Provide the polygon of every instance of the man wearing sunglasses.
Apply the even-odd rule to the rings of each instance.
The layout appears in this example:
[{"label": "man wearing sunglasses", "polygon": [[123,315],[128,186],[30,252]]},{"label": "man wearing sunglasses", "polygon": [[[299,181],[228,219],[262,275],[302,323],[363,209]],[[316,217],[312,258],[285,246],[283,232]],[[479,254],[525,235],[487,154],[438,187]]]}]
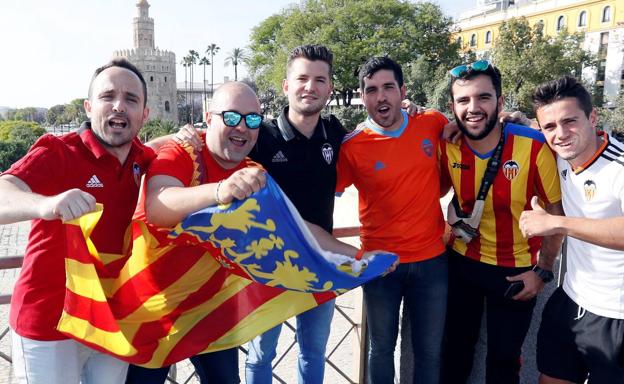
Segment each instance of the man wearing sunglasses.
[{"label": "man wearing sunglasses", "polygon": [[553,279],[553,263],[558,253],[562,238],[558,235],[524,239],[519,226],[520,213],[530,205],[531,198],[536,195],[543,201],[548,212],[562,214],[560,190],[555,160],[541,133],[531,128],[512,124],[501,124],[497,117],[503,106],[500,71],[488,62],[482,60],[454,68],[450,71],[451,79],[450,92],[452,109],[456,122],[464,136],[457,144],[443,142],[440,146],[440,159],[443,185],[453,186],[455,198],[449,206],[449,222],[453,227],[454,238],[449,251],[449,289],[443,381],[449,384],[466,383],[471,372],[475,345],[478,339],[482,315],[485,307],[487,328],[486,384],[519,383],[521,347],[530,325],[537,294]]}]

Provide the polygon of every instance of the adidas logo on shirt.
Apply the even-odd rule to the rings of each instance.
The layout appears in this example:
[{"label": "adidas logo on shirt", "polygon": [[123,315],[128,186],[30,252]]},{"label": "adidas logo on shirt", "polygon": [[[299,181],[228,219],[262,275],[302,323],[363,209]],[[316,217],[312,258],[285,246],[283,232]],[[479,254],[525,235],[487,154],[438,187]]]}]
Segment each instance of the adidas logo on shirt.
[{"label": "adidas logo on shirt", "polygon": [[288,160],[281,150],[280,150],[273,156],[272,161],[274,163],[288,162]]},{"label": "adidas logo on shirt", "polygon": [[102,182],[100,181],[96,175],[93,175],[89,180],[86,185],[87,188],[103,188],[104,186]]}]

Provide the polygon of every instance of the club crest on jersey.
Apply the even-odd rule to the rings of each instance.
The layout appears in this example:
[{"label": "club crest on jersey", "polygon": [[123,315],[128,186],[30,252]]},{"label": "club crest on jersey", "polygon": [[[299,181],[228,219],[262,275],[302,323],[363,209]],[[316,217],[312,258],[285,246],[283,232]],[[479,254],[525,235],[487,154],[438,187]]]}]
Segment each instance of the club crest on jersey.
[{"label": "club crest on jersey", "polygon": [[504,175],[507,179],[511,181],[513,179],[518,175],[520,169],[519,165],[516,161],[512,160],[507,160],[503,165],[502,170]]},{"label": "club crest on jersey", "polygon": [[328,165],[332,163],[334,153],[333,148],[329,143],[325,143],[322,147],[322,153],[323,157],[327,163]]},{"label": "club crest on jersey", "polygon": [[595,182],[592,180],[586,180],[583,186],[586,200],[589,201],[593,199],[596,193],[596,187],[597,189]]},{"label": "club crest on jersey", "polygon": [[561,176],[564,181],[566,181],[567,177],[567,169],[565,169],[561,171]]},{"label": "club crest on jersey", "polygon": [[134,180],[137,186],[140,186],[141,174],[141,169],[139,165],[135,162],[132,167]]},{"label": "club crest on jersey", "polygon": [[430,139],[426,139],[422,141],[421,147],[423,151],[427,157],[432,157],[434,148],[433,144]]}]

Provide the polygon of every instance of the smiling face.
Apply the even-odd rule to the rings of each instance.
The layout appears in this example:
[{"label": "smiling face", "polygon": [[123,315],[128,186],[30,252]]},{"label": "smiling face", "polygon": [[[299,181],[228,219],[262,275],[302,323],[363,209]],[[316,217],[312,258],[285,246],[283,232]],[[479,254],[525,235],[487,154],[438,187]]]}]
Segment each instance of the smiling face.
[{"label": "smiling face", "polygon": [[363,77],[363,83],[362,98],[368,114],[376,124],[385,130],[392,131],[398,129],[402,125],[403,121],[401,110],[401,102],[405,97],[405,86],[399,86],[393,71],[382,68],[369,77]]},{"label": "smiling face", "polygon": [[463,134],[472,140],[480,140],[484,138],[495,128],[498,123],[498,111],[502,108],[503,102],[502,97],[497,98],[495,89],[490,78],[485,75],[480,75],[468,80],[464,79],[458,79],[453,83],[452,88],[453,99],[451,107],[458,125]]},{"label": "smiling face", "polygon": [[215,160],[225,169],[235,168],[249,153],[255,144],[260,130],[247,128],[244,117],[235,128],[225,125],[222,117],[219,113],[226,111],[235,111],[244,115],[251,113],[261,114],[260,104],[254,91],[248,85],[238,82],[230,82],[221,86],[215,93],[212,106],[212,113],[208,112],[206,116],[208,127],[206,134],[206,143],[210,152]]},{"label": "smiling face", "polygon": [[591,159],[598,150],[602,143],[596,133],[597,113],[595,109],[587,116],[575,98],[567,97],[540,107],[536,112],[538,122],[549,146],[563,159],[567,160],[575,168],[582,166]]},{"label": "smiling face", "polygon": [[119,67],[110,67],[101,72],[93,81],[91,88],[91,95],[89,99],[85,100],[84,105],[87,115],[90,119],[93,133],[107,150],[117,156],[124,156],[128,152],[132,142],[147,119],[149,114],[149,109],[144,106],[145,102],[142,84],[137,75],[127,69]]},{"label": "smiling face", "polygon": [[321,60],[316,60],[312,61],[302,57],[292,60],[287,71],[287,77],[283,82],[283,92],[288,98],[289,108],[299,114],[306,116],[316,115],[322,111],[331,95],[332,89],[329,64]]}]

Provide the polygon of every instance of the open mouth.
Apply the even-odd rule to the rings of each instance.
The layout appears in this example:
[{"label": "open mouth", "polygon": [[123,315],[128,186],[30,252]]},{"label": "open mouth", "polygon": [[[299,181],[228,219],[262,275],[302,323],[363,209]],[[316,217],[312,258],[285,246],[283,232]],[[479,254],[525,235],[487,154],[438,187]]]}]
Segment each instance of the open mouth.
[{"label": "open mouth", "polygon": [[122,129],[126,128],[128,124],[126,120],[125,119],[117,118],[112,118],[108,120],[108,124],[111,128],[116,129]]},{"label": "open mouth", "polygon": [[246,139],[234,136],[230,136],[232,137],[229,137],[229,140],[234,146],[239,147],[244,147],[248,140]]},{"label": "open mouth", "polygon": [[387,105],[383,105],[377,108],[378,113],[384,115],[389,113],[390,111],[390,107]]},{"label": "open mouth", "polygon": [[475,115],[470,115],[465,118],[465,121],[471,123],[475,124],[485,120],[485,115],[481,114],[477,114]]}]

